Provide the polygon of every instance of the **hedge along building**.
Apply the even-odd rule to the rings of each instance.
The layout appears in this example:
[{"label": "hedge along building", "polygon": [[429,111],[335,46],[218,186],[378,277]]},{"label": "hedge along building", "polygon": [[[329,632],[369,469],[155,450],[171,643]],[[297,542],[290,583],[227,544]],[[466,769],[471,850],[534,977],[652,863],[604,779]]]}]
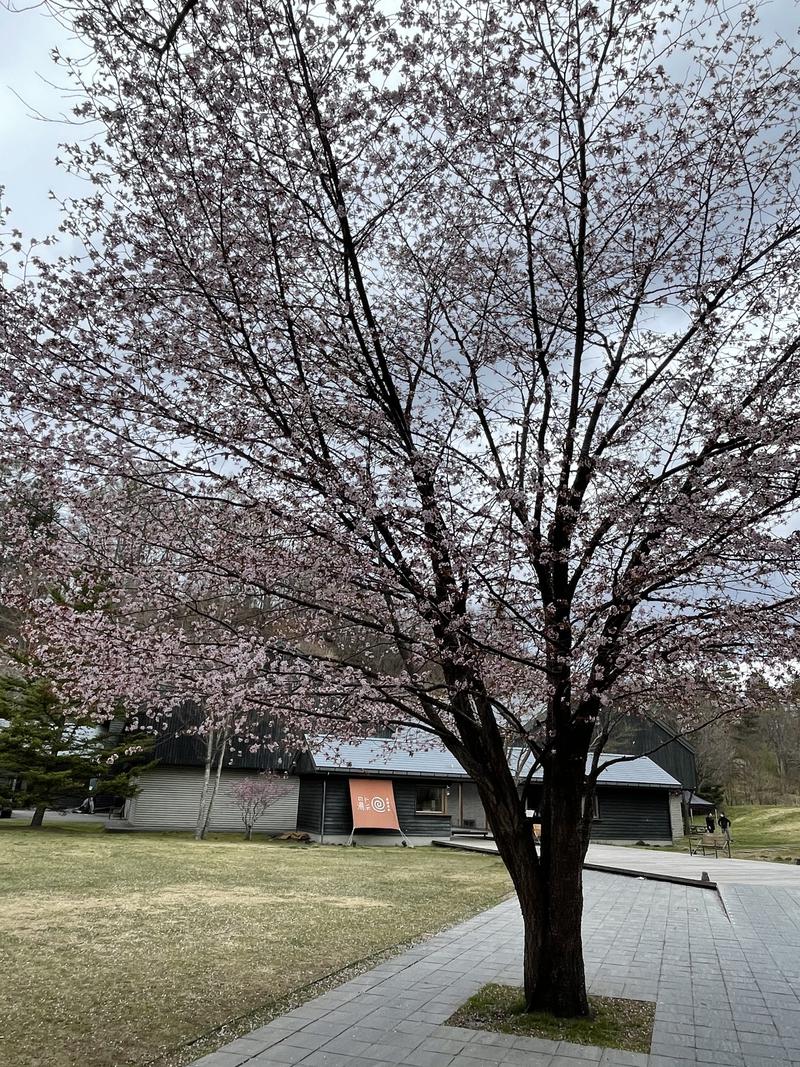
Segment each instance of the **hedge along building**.
[{"label": "hedge along building", "polygon": [[[367,738],[343,744],[320,738],[310,740],[308,751],[295,755],[264,750],[228,752],[208,828],[213,831],[240,831],[243,823],[231,796],[232,785],[243,776],[271,771],[287,774],[292,788],[262,815],[255,827],[256,832],[276,833],[297,829],[324,843],[343,843],[352,837],[359,844],[400,844],[403,834],[412,844],[426,844],[461,830],[489,830],[475,784],[451,754],[422,734],[408,730],[400,738]],[[592,835],[595,840],[668,843],[681,834],[680,783],[651,759],[640,757],[611,765],[599,778]],[[195,826],[203,782],[204,744],[198,736],[176,734],[160,740],[155,751],[159,764],[141,775],[138,795],[127,802],[123,816],[134,829],[187,830]],[[351,782],[366,783],[372,780],[391,784],[391,795],[402,835],[395,830],[355,829]],[[539,798],[541,771],[535,772],[526,787],[527,769],[521,768],[519,775],[527,806],[535,821]],[[616,758],[607,753],[604,762]]]}]

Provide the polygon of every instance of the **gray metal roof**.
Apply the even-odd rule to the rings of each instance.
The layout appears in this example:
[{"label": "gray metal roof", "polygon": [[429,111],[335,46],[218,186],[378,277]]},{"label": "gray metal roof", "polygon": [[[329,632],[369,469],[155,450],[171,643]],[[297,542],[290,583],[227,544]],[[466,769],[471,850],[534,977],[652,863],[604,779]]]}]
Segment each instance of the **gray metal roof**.
[{"label": "gray metal roof", "polygon": [[[681,785],[676,779],[649,757],[643,756],[634,757],[629,755],[606,752],[600,756],[601,767],[611,761],[620,760],[599,773],[598,784],[605,785],[624,785],[641,787],[666,788],[673,790],[681,790]],[[543,775],[542,767],[538,767],[531,776],[534,781],[541,780]],[[590,769],[592,756],[587,757],[586,770]],[[527,772],[524,768],[518,775],[521,779],[526,776]]]},{"label": "gray metal roof", "polygon": [[[469,780],[469,776],[454,757],[439,743],[420,731],[408,730],[399,737],[389,739],[367,738],[344,742],[320,738],[309,740],[310,753],[315,767],[320,772],[348,771],[379,776],[405,776]],[[600,774],[599,783],[603,785],[625,785],[641,787],[680,789],[680,783],[651,759],[643,755],[616,763]],[[614,753],[603,753],[601,763],[618,758]],[[532,776],[533,780],[542,779],[542,769],[538,767]],[[525,777],[527,772],[523,769],[520,777]]]},{"label": "gray metal roof", "polygon": [[[606,770],[602,770],[598,780],[600,784],[609,784],[632,785],[648,787],[668,788],[674,790],[681,790],[681,783],[650,758],[645,756],[641,756],[633,759],[628,758],[621,762],[614,764]],[[600,758],[601,765],[618,757],[612,753],[603,753]]]},{"label": "gray metal roof", "polygon": [[371,738],[359,739],[349,742],[338,742],[321,738],[309,741],[310,751],[315,767],[320,771],[348,770],[385,776],[441,777],[451,779],[468,779],[468,775],[455,758],[438,742],[433,742],[420,731],[408,731],[400,738],[385,739]]}]

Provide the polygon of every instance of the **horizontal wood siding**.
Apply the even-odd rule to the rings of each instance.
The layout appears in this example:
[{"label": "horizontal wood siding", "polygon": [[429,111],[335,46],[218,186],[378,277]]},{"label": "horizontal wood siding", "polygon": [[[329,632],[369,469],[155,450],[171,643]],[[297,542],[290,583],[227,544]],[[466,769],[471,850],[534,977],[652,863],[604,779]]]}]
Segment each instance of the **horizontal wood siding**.
[{"label": "horizontal wood siding", "polygon": [[[447,783],[437,780],[433,782],[411,779],[394,779],[393,783],[396,807],[401,828],[407,836],[450,837],[451,820],[449,815],[418,815],[415,810],[417,787],[423,784],[433,784],[446,787]],[[349,790],[349,778],[330,775],[327,779],[327,788],[325,808],[325,833],[331,835],[348,835],[352,829],[352,813]],[[361,833],[383,834],[383,831],[357,831]]]},{"label": "horizontal wood siding", "polygon": [[[635,787],[609,787],[599,786],[597,792],[597,807],[599,818],[593,821],[591,831],[592,836],[601,840],[635,841],[640,839],[650,841],[662,840],[671,842],[670,793],[666,789]],[[541,811],[541,786],[530,786],[526,794],[526,804],[538,813]]]},{"label": "horizontal wood siding", "polygon": [[641,718],[628,717],[621,720],[614,729],[606,746],[607,751],[624,754],[646,755],[680,782],[684,788],[694,790],[697,786],[696,756],[693,749],[681,739],[675,739],[673,734],[666,728],[650,718]]},{"label": "horizontal wood siding", "polygon": [[449,814],[442,815],[434,814],[416,814],[417,787],[421,785],[430,785],[447,788],[447,783],[439,781],[429,782],[401,779],[394,782],[394,791],[400,825],[406,835],[411,836],[449,837],[451,832],[451,818]]},{"label": "horizontal wood siding", "polygon": [[349,794],[348,779],[343,777],[328,776],[325,801],[325,834],[338,835],[348,835],[352,829],[352,814]]},{"label": "horizontal wood siding", "polygon": [[[158,767],[144,773],[139,779],[140,793],[128,804],[127,819],[136,826],[151,829],[195,829],[202,788],[203,773],[201,769]],[[244,830],[240,812],[231,799],[230,788],[235,782],[249,776],[245,771],[223,771],[218,792],[214,802],[209,826],[211,830]],[[296,829],[299,786],[299,779],[293,778],[291,792],[277,801],[261,816],[256,825],[256,831],[283,831]]]},{"label": "horizontal wood siding", "polygon": [[672,841],[670,814],[669,791],[658,789],[630,789],[610,787],[600,787],[597,792],[599,818],[592,823],[592,836],[600,839],[621,840]]},{"label": "horizontal wood siding", "polygon": [[321,825],[323,782],[321,778],[301,778],[300,781],[297,813],[297,829],[310,833],[319,833]]},{"label": "horizontal wood siding", "polygon": [[682,837],[684,832],[683,823],[683,812],[680,794],[671,793],[669,802],[670,806],[670,814],[672,835],[673,841]]}]

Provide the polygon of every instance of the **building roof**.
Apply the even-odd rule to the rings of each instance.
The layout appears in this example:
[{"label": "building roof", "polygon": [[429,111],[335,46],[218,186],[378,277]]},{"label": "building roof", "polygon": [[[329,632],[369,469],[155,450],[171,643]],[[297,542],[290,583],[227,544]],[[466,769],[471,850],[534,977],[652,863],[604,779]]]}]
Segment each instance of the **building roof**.
[{"label": "building roof", "polygon": [[[600,771],[599,784],[632,785],[646,787],[668,788],[676,790],[681,788],[680,782],[648,756],[640,756],[632,759],[625,759],[621,762],[614,763],[606,770]],[[614,753],[603,753],[600,758],[601,765],[620,757]]]},{"label": "building roof", "polygon": [[[438,778],[450,780],[468,780],[469,776],[453,755],[438,742],[419,731],[410,730],[398,737],[388,739],[367,738],[344,742],[334,741],[324,738],[310,739],[310,757],[317,772],[352,772],[380,777],[395,777]],[[599,784],[676,789],[680,789],[680,783],[648,757],[640,756],[615,763],[600,774]],[[611,753],[604,753],[601,757],[602,764],[619,757]],[[538,767],[532,776],[533,781],[542,779],[542,769]],[[525,777],[527,772],[523,771],[520,777]]]},{"label": "building roof", "polygon": [[364,738],[348,742],[331,741],[323,738],[313,739],[309,742],[310,754],[316,769],[323,772],[340,771],[355,771],[385,776],[437,777],[451,779],[468,779],[468,775],[455,758],[438,742],[434,742],[420,731],[408,731],[399,739]]}]

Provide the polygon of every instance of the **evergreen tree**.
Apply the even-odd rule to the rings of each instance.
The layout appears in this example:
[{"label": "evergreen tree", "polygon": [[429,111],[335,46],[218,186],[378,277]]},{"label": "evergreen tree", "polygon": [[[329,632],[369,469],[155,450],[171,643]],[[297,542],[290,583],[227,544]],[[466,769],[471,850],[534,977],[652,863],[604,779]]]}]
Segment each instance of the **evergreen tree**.
[{"label": "evergreen tree", "polygon": [[135,794],[134,775],[144,769],[148,738],[121,734],[112,741],[85,711],[65,703],[47,680],[0,675],[0,718],[8,724],[0,730],[0,780],[16,779],[22,785],[14,794],[15,804],[35,808],[31,826],[41,826],[45,811],[62,797],[74,794],[87,794],[91,780],[97,780],[95,791],[125,797]]},{"label": "evergreen tree", "polygon": [[725,790],[723,784],[717,780],[712,778],[701,780],[698,786],[698,795],[714,804],[715,807],[719,808],[723,806],[725,801]]}]

